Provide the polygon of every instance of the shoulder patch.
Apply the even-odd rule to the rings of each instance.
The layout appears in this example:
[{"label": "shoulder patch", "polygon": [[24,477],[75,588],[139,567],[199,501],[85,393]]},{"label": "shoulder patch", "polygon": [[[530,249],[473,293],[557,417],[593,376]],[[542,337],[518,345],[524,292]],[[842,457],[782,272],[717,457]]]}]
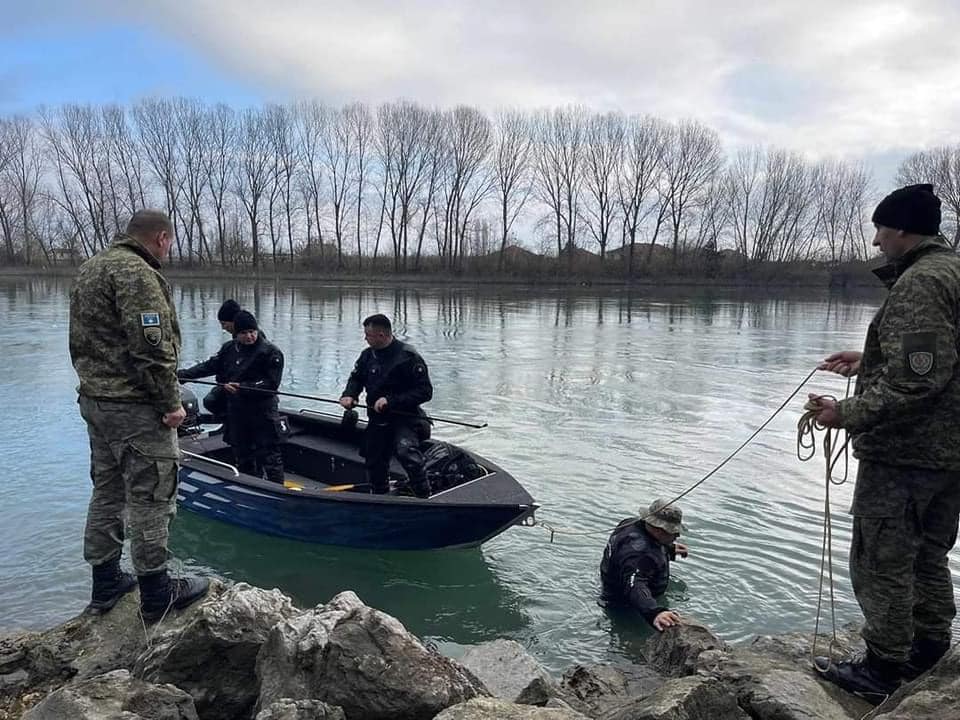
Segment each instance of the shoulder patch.
[{"label": "shoulder patch", "polygon": [[937,337],[935,332],[915,332],[904,334],[902,339],[905,364],[908,374],[914,377],[925,377],[933,370],[936,364],[936,357]]},{"label": "shoulder patch", "polygon": [[159,312],[144,312],[140,314],[141,327],[158,327],[161,325]]}]

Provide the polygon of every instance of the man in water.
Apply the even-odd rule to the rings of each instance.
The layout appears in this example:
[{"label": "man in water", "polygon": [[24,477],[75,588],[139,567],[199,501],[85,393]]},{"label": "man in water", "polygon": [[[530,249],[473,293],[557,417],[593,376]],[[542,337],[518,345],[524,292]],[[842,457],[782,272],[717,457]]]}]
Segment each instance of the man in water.
[{"label": "man in water", "polygon": [[419,445],[430,436],[430,423],[420,405],[432,399],[433,389],[425,362],[413,347],[393,338],[390,320],[381,313],[365,318],[363,323],[365,339],[369,346],[359,356],[340,399],[340,404],[349,411],[356,405],[361,391],[366,390],[368,422],[365,434],[365,459],[368,479],[373,493],[383,494],[389,491],[388,469],[391,456],[395,453],[408,476],[411,488],[416,496],[423,498],[430,497],[431,489],[424,467],[424,457]]},{"label": "man in water", "polygon": [[233,320],[235,340],[225,344],[216,355],[197,365],[177,372],[177,377],[182,381],[215,375],[227,398],[227,420],[224,440],[234,448],[238,470],[282,485],[284,479],[282,457],[280,449],[280,421],[276,391],[280,386],[284,365],[284,357],[279,349],[260,335],[256,319],[250,312],[240,310]]},{"label": "man in water", "polygon": [[877,231],[873,242],[890,262],[874,272],[888,286],[889,294],[869,326],[863,352],[845,351],[828,356],[819,368],[847,376],[858,375],[856,395],[841,401],[810,395],[810,402],[819,409],[817,420],[825,426],[845,429],[853,438],[854,453],[860,461],[851,512],[854,517],[850,561],[852,588],[866,620],[862,632],[867,648],[864,656],[831,664],[828,658],[817,659],[828,680],[877,704],[896,689],[903,679],[911,680],[934,665],[950,648],[952,620],[957,612],[947,554],[956,542],[960,515],[960,363],[958,359],[960,291],[960,257],[939,237],[940,203],[931,185],[914,185],[895,190],[881,201],[871,217]]},{"label": "man in water", "polygon": [[666,591],[670,577],[670,562],[688,556],[688,548],[676,540],[684,529],[681,509],[675,505],[669,505],[666,500],[658,499],[639,517],[633,517],[623,520],[612,533],[605,548],[601,564],[602,597],[600,602],[605,606],[618,605],[631,608],[640,613],[647,622],[659,631],[681,623],[681,615],[660,604],[656,599]]},{"label": "man in water", "polygon": [[[179,452],[176,429],[185,417],[175,373],[180,346],[180,330],[168,283],[160,273],[161,261],[167,257],[174,240],[172,222],[163,212],[140,209],[110,246],[82,264],[71,291],[69,341],[71,358],[80,382],[78,403],[87,427],[90,442],[93,489],[84,536],[84,558],[92,565],[93,583],[89,612],[105,613],[123,596],[139,583],[141,614],[146,622],[158,621],[171,608],[183,608],[204,596],[210,582],[199,577],[169,578],[167,567],[169,523],[176,510]],[[119,567],[125,537],[129,539],[136,581]]]}]

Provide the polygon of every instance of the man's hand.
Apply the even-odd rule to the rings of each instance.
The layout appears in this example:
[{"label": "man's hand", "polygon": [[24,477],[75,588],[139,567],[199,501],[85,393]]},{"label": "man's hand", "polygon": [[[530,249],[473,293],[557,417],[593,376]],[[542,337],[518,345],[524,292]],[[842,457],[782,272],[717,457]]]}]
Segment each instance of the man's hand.
[{"label": "man's hand", "polygon": [[657,630],[663,632],[667,627],[680,625],[682,621],[679,613],[669,610],[660,613],[654,618],[653,625]]},{"label": "man's hand", "polygon": [[817,369],[836,373],[846,377],[850,377],[858,374],[860,367],[862,357],[862,353],[858,351],[842,351],[831,354],[818,365]]},{"label": "man's hand", "polygon": [[357,404],[357,400],[350,396],[344,396],[339,399],[339,404],[347,410],[351,410]]},{"label": "man's hand", "polygon": [[231,394],[237,394],[240,389],[240,384],[236,382],[231,382],[223,384],[224,390]]},{"label": "man's hand", "polygon": [[388,403],[386,396],[381,398],[377,399],[374,405],[374,410],[379,413],[383,412],[387,409]]},{"label": "man's hand", "polygon": [[839,412],[837,408],[837,401],[831,398],[819,396],[810,392],[806,407],[817,411],[815,418],[817,422],[826,427],[833,428],[837,428],[841,427],[840,420],[841,420]]},{"label": "man's hand", "polygon": [[180,426],[186,417],[186,411],[182,406],[175,411],[166,413],[162,416],[162,421],[164,425],[172,429],[175,429]]},{"label": "man's hand", "polygon": [[682,558],[687,558],[689,554],[688,546],[682,543],[676,542],[674,544],[675,552],[676,556]]}]

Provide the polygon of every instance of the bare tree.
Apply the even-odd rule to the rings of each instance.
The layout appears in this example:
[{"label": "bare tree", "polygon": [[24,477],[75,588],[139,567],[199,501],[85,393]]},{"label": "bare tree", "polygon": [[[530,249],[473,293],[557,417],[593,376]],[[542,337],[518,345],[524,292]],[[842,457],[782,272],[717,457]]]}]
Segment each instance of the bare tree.
[{"label": "bare tree", "polygon": [[235,112],[229,107],[223,104],[219,104],[206,112],[206,123],[208,127],[209,151],[205,155],[206,164],[204,169],[207,185],[213,206],[217,229],[217,242],[221,264],[225,265],[227,261],[227,218],[228,206],[227,193],[236,174],[236,149],[238,129]]},{"label": "bare tree", "polygon": [[[321,196],[323,192],[323,148],[327,114],[325,107],[314,101],[298,105],[295,110],[295,125],[297,140],[305,176],[305,205],[308,216],[313,212],[312,226],[316,228],[321,262],[324,254],[321,212]],[[308,231],[306,245],[308,258],[312,256],[312,239]]]},{"label": "bare tree", "polygon": [[585,117],[585,111],[578,106],[544,112],[538,115],[536,129],[537,146],[536,161],[538,195],[550,209],[555,223],[558,255],[562,255],[565,242],[567,247],[571,266],[575,249],[582,188],[582,163]]},{"label": "bare tree", "polygon": [[601,261],[605,259],[611,230],[614,225],[618,209],[617,194],[617,178],[623,159],[625,136],[623,116],[613,113],[594,115],[587,120],[584,159],[584,182],[590,202],[586,203],[586,224],[599,246]]},{"label": "bare tree", "polygon": [[902,163],[898,171],[897,180],[901,185],[920,183],[932,183],[944,206],[944,218],[953,228],[951,243],[954,250],[960,246],[960,144],[956,145],[938,147],[913,154]]},{"label": "bare tree", "polygon": [[665,172],[666,192],[673,237],[673,259],[677,263],[680,247],[680,234],[690,208],[700,202],[703,191],[710,186],[720,170],[723,162],[719,137],[714,130],[695,121],[687,120],[679,123],[671,134],[665,155]]},{"label": "bare tree", "polygon": [[141,150],[129,122],[127,109],[116,105],[109,105],[101,109],[108,150],[113,165],[117,167],[122,182],[119,197],[114,205],[126,216],[132,215],[136,210],[144,207],[146,203],[143,181],[143,174]]},{"label": "bare tree", "polygon": [[863,167],[840,161],[826,161],[819,165],[815,177],[813,190],[816,200],[817,228],[826,245],[827,259],[832,263],[838,263],[851,258],[865,257],[868,251],[863,233],[863,221],[870,180],[869,175]]},{"label": "bare tree", "polygon": [[655,206],[648,202],[649,195],[656,190],[663,168],[664,152],[670,129],[657,118],[632,116],[626,120],[623,155],[618,182],[618,195],[623,221],[625,239],[629,239],[629,249],[626,270],[628,276],[633,274],[637,236],[640,225]]},{"label": "bare tree", "polygon": [[333,211],[334,234],[337,246],[337,269],[343,268],[343,244],[348,209],[348,195],[351,191],[351,185],[355,178],[353,167],[356,151],[356,137],[353,120],[346,109],[327,110],[325,123],[326,129],[322,136],[323,150],[323,158],[329,180],[330,198]]},{"label": "bare tree", "polygon": [[34,242],[40,248],[45,260],[49,263],[51,259],[44,239],[34,231],[34,214],[40,180],[43,171],[40,153],[37,146],[37,132],[33,122],[27,117],[20,115],[12,118],[8,123],[9,135],[13,150],[6,171],[17,198],[18,222],[21,233],[25,260],[29,262]]},{"label": "bare tree", "polygon": [[205,108],[197,101],[184,100],[175,106],[176,150],[181,163],[187,210],[186,219],[181,216],[187,228],[187,263],[192,262],[194,253],[193,230],[197,231],[198,243],[195,251],[197,259],[202,263],[205,256],[209,259],[211,254],[209,249],[203,221],[203,202],[214,145],[211,126]]},{"label": "bare tree", "polygon": [[496,137],[494,155],[496,187],[500,208],[500,252],[498,260],[498,270],[503,271],[504,255],[510,230],[524,207],[532,191],[531,171],[533,162],[533,128],[527,116],[517,111],[501,112],[497,117],[495,125],[495,133]]},{"label": "bare tree", "polygon": [[133,111],[139,131],[139,138],[145,155],[153,171],[163,190],[166,210],[172,221],[177,242],[178,257],[184,256],[179,224],[180,220],[179,203],[182,188],[181,171],[177,150],[178,136],[176,120],[177,108],[183,102],[163,99],[150,98],[141,101],[135,106]]},{"label": "bare tree", "polygon": [[238,158],[235,168],[236,176],[235,191],[246,212],[250,227],[251,235],[252,264],[255,269],[260,267],[260,203],[271,182],[272,154],[269,130],[263,111],[248,109],[243,114],[240,120],[237,146]]},{"label": "bare tree", "polygon": [[356,175],[355,179],[356,195],[356,242],[358,270],[362,269],[361,221],[364,195],[366,190],[371,159],[371,147],[374,141],[373,136],[375,128],[374,121],[369,109],[365,104],[355,103],[346,108],[350,126],[354,139],[354,144],[356,155]]}]

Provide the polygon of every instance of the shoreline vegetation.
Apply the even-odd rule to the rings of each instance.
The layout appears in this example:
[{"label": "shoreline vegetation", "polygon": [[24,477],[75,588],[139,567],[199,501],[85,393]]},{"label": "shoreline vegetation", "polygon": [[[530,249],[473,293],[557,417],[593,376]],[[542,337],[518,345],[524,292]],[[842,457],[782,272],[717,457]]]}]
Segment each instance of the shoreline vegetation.
[{"label": "shoreline vegetation", "polygon": [[[487,113],[472,107],[437,108],[406,101],[335,106],[316,101],[237,108],[195,99],[153,97],[128,105],[63,105],[0,118],[0,267],[33,268],[73,266],[104,248],[138,208],[155,207],[169,214],[174,227],[173,262],[189,269],[219,267],[226,273],[294,275],[299,272],[397,279],[412,274],[438,282],[488,280],[576,283],[712,282],[859,285],[859,273],[846,271],[872,257],[870,211],[882,194],[865,165],[842,159],[814,159],[777,147],[730,148],[712,127],[690,118],[676,121],[572,106]],[[944,201],[944,233],[954,248],[960,244],[960,198],[955,177],[960,145],[920,151],[907,158],[897,172],[897,183],[933,182]]]}]

